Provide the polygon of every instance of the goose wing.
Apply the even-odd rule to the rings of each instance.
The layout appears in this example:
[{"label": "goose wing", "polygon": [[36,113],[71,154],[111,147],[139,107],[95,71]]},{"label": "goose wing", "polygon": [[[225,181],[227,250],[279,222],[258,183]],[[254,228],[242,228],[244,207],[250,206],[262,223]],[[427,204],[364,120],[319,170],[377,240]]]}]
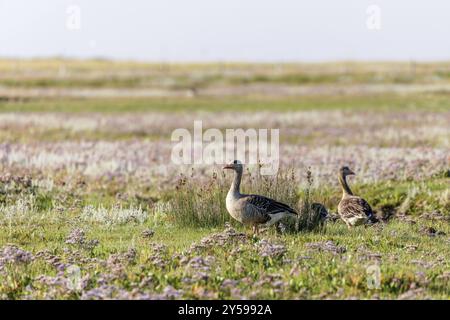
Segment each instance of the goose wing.
[{"label": "goose wing", "polygon": [[373,212],[369,204],[363,199],[359,197],[350,197],[342,199],[339,205],[340,213],[343,218],[362,217],[368,217],[369,219],[373,219]]},{"label": "goose wing", "polygon": [[263,196],[257,195],[248,195],[246,198],[246,202],[251,205],[255,207],[258,211],[264,214],[271,215],[278,214],[276,213],[286,212],[297,215],[296,211],[287,205],[269,198]]}]

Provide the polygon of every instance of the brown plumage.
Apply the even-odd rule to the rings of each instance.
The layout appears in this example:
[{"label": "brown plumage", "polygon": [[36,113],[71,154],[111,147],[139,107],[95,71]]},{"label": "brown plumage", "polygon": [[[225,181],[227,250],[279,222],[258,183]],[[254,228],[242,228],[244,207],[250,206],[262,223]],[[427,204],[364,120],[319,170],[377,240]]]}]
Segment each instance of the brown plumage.
[{"label": "brown plumage", "polygon": [[348,228],[359,225],[364,224],[368,222],[376,222],[376,219],[370,206],[363,198],[353,195],[351,190],[347,183],[346,178],[349,175],[354,175],[354,172],[347,167],[342,167],[339,172],[339,181],[341,185],[343,191],[343,195],[341,200],[338,206],[338,212],[341,218],[346,224]]}]

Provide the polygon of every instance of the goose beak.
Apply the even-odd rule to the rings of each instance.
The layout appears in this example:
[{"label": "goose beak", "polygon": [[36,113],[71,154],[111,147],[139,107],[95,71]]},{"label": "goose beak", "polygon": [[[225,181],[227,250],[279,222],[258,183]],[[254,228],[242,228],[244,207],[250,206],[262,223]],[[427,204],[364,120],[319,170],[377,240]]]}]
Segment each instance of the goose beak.
[{"label": "goose beak", "polygon": [[222,168],[225,169],[233,169],[235,168],[231,165],[226,165]]},{"label": "goose beak", "polygon": [[355,175],[355,173],[351,170],[349,170],[348,174],[351,175]]}]

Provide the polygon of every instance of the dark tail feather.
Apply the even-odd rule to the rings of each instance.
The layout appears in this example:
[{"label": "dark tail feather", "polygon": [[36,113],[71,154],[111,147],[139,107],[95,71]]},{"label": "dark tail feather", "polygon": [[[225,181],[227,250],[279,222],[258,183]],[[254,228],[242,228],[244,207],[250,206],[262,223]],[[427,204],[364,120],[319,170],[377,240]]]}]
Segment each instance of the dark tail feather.
[{"label": "dark tail feather", "polygon": [[379,220],[372,212],[372,214],[368,216],[369,223],[374,224],[379,222]]}]

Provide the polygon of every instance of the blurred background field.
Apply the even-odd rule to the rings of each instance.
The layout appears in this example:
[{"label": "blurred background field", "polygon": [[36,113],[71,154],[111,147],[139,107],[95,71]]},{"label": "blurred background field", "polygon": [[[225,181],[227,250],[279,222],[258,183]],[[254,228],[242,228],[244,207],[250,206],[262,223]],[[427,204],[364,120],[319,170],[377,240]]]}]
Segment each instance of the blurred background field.
[{"label": "blurred background field", "polygon": [[199,63],[195,64],[122,62],[103,60],[74,60],[62,59],[16,60],[0,60],[0,84],[3,99],[8,98],[79,97],[140,97],[144,98],[159,97],[189,97],[193,96],[212,97],[232,96],[269,97],[311,96],[374,95],[381,93],[408,94],[426,93],[445,94],[448,90],[450,79],[450,63],[384,62],[349,62],[296,64],[292,63],[269,63],[261,64],[239,63]]},{"label": "blurred background field", "polygon": [[[95,163],[100,174],[112,171],[107,169],[107,165],[117,166],[117,174],[160,168],[174,170],[167,161],[171,146],[169,142],[171,133],[175,128],[192,128],[194,119],[202,119],[204,128],[280,128],[283,165],[297,167],[318,166],[312,171],[330,173],[331,169],[344,162],[357,163],[362,174],[375,179],[382,176],[407,178],[416,174],[430,176],[445,169],[449,144],[449,121],[450,63],[374,63],[350,62],[303,64],[270,64],[226,63],[185,64],[121,62],[104,60],[41,59],[37,60],[0,60],[0,109],[2,146],[12,151],[2,159],[4,164],[19,165],[25,160],[26,168],[38,167],[44,164],[34,164],[36,158],[50,157],[45,166],[68,167],[74,160],[63,161],[65,149],[76,162],[79,172],[87,171]],[[116,158],[101,161],[94,155],[117,151]],[[125,155],[132,151],[134,156]]]},{"label": "blurred background field", "polygon": [[[43,176],[49,178],[62,177],[64,173],[81,177],[97,188],[99,179],[115,182],[125,198],[148,197],[160,198],[172,190],[180,174],[190,175],[193,169],[198,180],[208,179],[220,166],[197,165],[193,167],[173,165],[170,160],[172,144],[169,137],[176,127],[192,130],[194,120],[203,120],[203,130],[210,128],[275,128],[280,129],[280,164],[282,168],[294,168],[299,185],[303,184],[302,176],[310,167],[316,188],[332,188],[336,186],[335,172],[340,165],[349,165],[359,172],[355,182],[365,184],[432,180],[437,183],[448,175],[450,127],[450,63],[382,62],[378,63],[346,62],[303,64],[271,64],[227,63],[183,64],[127,62],[99,60],[41,59],[29,60],[0,60],[0,163],[4,171]],[[115,196],[115,189],[108,191],[108,184],[98,197],[105,193]]]}]

